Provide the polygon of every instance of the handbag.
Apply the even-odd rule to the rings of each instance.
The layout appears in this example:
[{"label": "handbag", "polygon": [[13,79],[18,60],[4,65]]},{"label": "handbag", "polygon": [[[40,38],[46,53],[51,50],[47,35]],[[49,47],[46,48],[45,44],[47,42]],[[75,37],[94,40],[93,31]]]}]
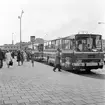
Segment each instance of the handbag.
[{"label": "handbag", "polygon": [[13,65],[13,61],[11,60],[9,63],[10,67],[11,66]]}]

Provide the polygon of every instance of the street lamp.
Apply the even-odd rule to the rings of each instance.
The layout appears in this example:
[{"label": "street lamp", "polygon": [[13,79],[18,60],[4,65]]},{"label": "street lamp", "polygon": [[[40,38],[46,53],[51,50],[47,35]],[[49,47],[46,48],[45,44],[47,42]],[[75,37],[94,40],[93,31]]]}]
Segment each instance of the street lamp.
[{"label": "street lamp", "polygon": [[19,17],[18,15],[18,19],[20,19],[20,51],[21,49],[21,41],[22,43],[21,39],[21,35],[22,37],[21,32],[21,25],[22,13],[23,15],[24,11],[22,9],[21,14]]},{"label": "street lamp", "polygon": [[105,22],[98,22],[98,24],[105,24]]},{"label": "street lamp", "polygon": [[[98,24],[105,24],[105,22],[98,22]],[[103,46],[103,51],[105,49]]]}]

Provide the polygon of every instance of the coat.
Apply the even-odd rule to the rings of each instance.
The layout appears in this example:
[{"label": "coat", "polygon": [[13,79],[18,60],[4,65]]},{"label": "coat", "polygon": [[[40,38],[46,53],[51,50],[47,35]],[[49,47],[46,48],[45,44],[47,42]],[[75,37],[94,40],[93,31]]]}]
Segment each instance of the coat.
[{"label": "coat", "polygon": [[17,62],[21,61],[21,53],[19,51],[17,54]]},{"label": "coat", "polygon": [[0,49],[0,60],[3,60],[4,58],[4,54]]},{"label": "coat", "polygon": [[22,51],[20,55],[21,57],[21,61],[24,61],[24,56]]},{"label": "coat", "polygon": [[55,65],[60,64],[60,52],[57,52],[55,58]]},{"label": "coat", "polygon": [[9,52],[7,52],[5,56],[6,58],[6,63],[9,64],[9,63],[12,59],[11,53]]}]

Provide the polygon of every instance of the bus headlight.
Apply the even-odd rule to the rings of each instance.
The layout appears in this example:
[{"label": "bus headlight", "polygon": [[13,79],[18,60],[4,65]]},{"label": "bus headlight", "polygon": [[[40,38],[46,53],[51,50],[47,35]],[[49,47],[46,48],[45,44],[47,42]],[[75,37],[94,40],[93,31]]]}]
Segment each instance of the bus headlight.
[{"label": "bus headlight", "polygon": [[100,62],[104,62],[103,58],[102,60],[101,58]]}]

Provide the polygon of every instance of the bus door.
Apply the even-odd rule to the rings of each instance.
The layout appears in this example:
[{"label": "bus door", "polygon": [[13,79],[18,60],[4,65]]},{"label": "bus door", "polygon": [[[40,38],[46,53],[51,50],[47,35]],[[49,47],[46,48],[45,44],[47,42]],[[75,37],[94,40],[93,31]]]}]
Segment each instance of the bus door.
[{"label": "bus door", "polygon": [[72,63],[73,62],[75,61],[73,61],[75,56],[74,57],[75,44],[73,39],[63,39],[62,48],[63,49],[62,56],[62,62],[65,67],[70,67]]}]

